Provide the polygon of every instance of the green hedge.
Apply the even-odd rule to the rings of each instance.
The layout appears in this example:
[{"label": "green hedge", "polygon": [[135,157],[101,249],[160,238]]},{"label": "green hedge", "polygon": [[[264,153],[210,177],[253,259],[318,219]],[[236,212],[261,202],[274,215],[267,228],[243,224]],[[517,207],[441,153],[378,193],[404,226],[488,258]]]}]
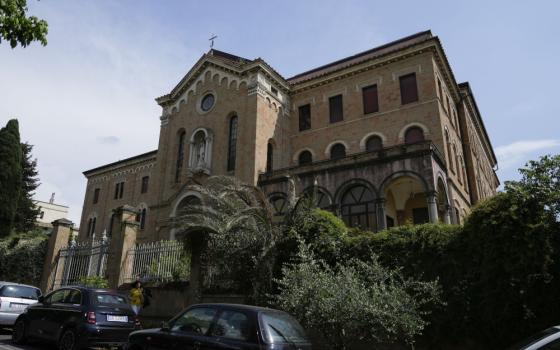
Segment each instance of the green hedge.
[{"label": "green hedge", "polygon": [[39,286],[47,248],[48,236],[39,232],[31,232],[33,233],[15,234],[0,240],[0,280]]}]

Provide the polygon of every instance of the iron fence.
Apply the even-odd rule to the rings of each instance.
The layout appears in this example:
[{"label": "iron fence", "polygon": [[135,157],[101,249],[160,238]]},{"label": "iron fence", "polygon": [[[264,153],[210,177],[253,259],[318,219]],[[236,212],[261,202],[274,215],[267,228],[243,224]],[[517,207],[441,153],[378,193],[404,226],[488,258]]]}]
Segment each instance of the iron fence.
[{"label": "iron fence", "polygon": [[137,245],[128,251],[119,283],[119,285],[132,282],[138,280],[143,281],[158,282],[179,281],[188,279],[190,270],[190,260],[182,242],[173,240],[165,240],[156,242],[141,244]]},{"label": "iron fence", "polygon": [[57,262],[55,268],[51,271],[50,286],[50,290],[58,288],[62,286],[73,285],[78,284],[81,278],[94,276],[105,277],[107,265],[107,259],[109,252],[109,242],[105,239],[80,242],[72,241],[70,245],[60,250]]}]

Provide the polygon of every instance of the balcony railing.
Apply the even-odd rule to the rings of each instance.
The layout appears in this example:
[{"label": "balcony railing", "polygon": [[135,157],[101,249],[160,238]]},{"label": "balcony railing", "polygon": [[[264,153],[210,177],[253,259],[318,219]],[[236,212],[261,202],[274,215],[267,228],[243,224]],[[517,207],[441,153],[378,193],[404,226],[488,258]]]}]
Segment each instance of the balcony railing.
[{"label": "balcony railing", "polygon": [[317,161],[308,164],[292,166],[273,170],[272,172],[263,173],[259,174],[259,182],[266,182],[273,179],[276,179],[290,175],[314,172],[340,167],[345,167],[358,164],[379,161],[386,161],[391,159],[408,158],[428,154],[432,154],[442,167],[445,167],[444,158],[442,154],[436,146],[430,139],[412,144],[401,144],[374,151],[368,151],[350,154],[344,157],[336,159],[329,159]]}]

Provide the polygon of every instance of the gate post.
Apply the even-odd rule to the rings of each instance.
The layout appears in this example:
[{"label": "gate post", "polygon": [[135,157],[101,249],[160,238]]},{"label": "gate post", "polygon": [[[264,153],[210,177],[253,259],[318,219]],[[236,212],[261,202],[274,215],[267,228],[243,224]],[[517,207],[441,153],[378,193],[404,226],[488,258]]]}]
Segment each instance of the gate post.
[{"label": "gate post", "polygon": [[126,274],[126,260],[128,250],[135,246],[137,233],[139,226],[136,216],[137,212],[135,208],[127,205],[125,205],[118,208],[113,211],[114,215],[113,225],[111,229],[111,234],[109,248],[109,253],[107,261],[107,275],[110,288],[118,288],[123,276]]},{"label": "gate post", "polygon": [[64,219],[59,219],[52,222],[53,229],[48,241],[48,245],[42,275],[40,289],[45,294],[55,285],[49,282],[59,280],[63,269],[57,267],[58,259],[60,250],[68,245],[69,240],[72,233],[73,222],[63,218]]}]

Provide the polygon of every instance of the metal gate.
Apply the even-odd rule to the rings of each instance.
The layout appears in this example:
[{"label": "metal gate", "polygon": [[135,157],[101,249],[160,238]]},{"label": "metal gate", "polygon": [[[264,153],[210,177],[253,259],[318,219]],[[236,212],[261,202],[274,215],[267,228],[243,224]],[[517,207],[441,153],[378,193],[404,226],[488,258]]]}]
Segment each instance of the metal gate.
[{"label": "metal gate", "polygon": [[69,246],[60,250],[55,269],[51,272],[51,276],[49,286],[49,291],[63,286],[78,284],[79,280],[84,277],[96,276],[105,277],[107,263],[107,259],[109,251],[109,242],[105,239],[82,242],[77,242],[73,241]]}]

